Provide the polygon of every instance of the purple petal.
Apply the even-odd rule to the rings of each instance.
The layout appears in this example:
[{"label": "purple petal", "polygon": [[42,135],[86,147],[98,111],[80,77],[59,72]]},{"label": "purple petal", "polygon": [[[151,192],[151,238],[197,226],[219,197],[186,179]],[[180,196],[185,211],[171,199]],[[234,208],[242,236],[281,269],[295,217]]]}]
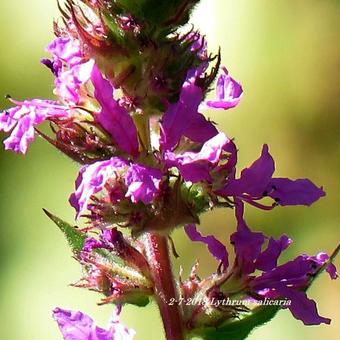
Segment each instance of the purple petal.
[{"label": "purple petal", "polygon": [[261,253],[258,257],[256,261],[256,268],[263,271],[268,271],[276,267],[278,259],[283,251],[291,244],[292,240],[290,239],[285,235],[284,235],[278,240],[276,240],[272,238],[269,239],[269,242],[267,247],[266,250]]},{"label": "purple petal", "polygon": [[107,248],[106,244],[105,243],[101,241],[91,237],[87,237],[85,240],[82,250],[86,252],[90,252],[94,249],[103,248]]},{"label": "purple petal", "polygon": [[16,126],[13,130],[10,136],[4,141],[5,149],[15,151],[13,152],[25,154],[27,151],[29,144],[35,139],[35,134],[34,125],[42,123],[43,120],[39,120],[34,117],[34,115],[30,115],[28,114],[21,118],[18,122]]},{"label": "purple petal", "polygon": [[[229,141],[223,148],[223,150],[227,157],[226,156],[227,161],[225,162],[221,162],[216,169],[217,174],[218,172],[222,173],[220,174],[225,177],[226,174],[228,174],[227,178],[231,180],[235,178],[235,167],[237,163],[237,148],[233,140],[229,140]],[[225,181],[223,181],[220,186],[224,186],[225,185]]]},{"label": "purple petal", "polygon": [[191,125],[193,116],[197,115],[198,106],[202,99],[202,90],[193,84],[186,82],[182,88],[179,101],[176,103],[169,106],[162,118],[161,125],[161,131],[160,144],[163,150],[170,150],[174,148],[181,138]]},{"label": "purple petal", "polygon": [[[323,252],[321,252],[316,255],[317,256],[311,257],[318,265],[320,267],[326,263],[329,259],[329,255]],[[335,266],[333,263],[329,263],[326,267],[326,271],[329,275],[332,280],[337,279],[338,276],[336,267]]]},{"label": "purple petal", "polygon": [[216,94],[216,100],[210,100],[205,103],[206,106],[212,108],[219,108],[227,110],[234,107],[238,105],[241,99],[243,92],[242,86],[229,75],[227,69],[224,67],[222,67],[223,74],[220,75],[217,81]]},{"label": "purple petal", "polygon": [[232,180],[219,192],[223,195],[230,196],[238,196],[246,193],[252,196],[259,197],[263,197],[264,191],[268,188],[268,184],[271,179],[275,169],[274,161],[268,150],[268,146],[265,144],[262,150],[261,156],[248,168],[243,169],[239,179]]},{"label": "purple petal", "polygon": [[60,330],[65,340],[128,340],[133,339],[135,332],[120,324],[117,318],[119,316],[114,316],[114,318],[111,322],[108,330],[102,328],[95,325],[93,319],[79,311],[77,312],[56,308],[53,312],[53,317],[58,324]]},{"label": "purple petal", "polygon": [[97,119],[106,131],[109,132],[114,141],[118,146],[122,150],[133,156],[137,156],[139,152],[139,146],[137,134],[137,130],[132,118],[127,110],[118,103],[113,97],[113,93],[114,89],[108,80],[104,79],[100,71],[97,67],[94,67],[92,73],[91,79],[95,89],[94,94],[98,102],[101,106],[101,111],[96,116]]},{"label": "purple petal", "polygon": [[130,165],[130,167],[125,176],[125,182],[128,187],[128,192],[127,190],[126,196],[131,198],[132,202],[137,203],[135,202],[141,201],[146,204],[150,203],[154,199],[156,195],[159,191],[160,184],[162,177],[162,172],[158,169],[153,168],[136,164]]},{"label": "purple petal", "polygon": [[25,154],[28,147],[35,137],[35,127],[47,119],[52,118],[69,117],[69,112],[66,107],[60,105],[56,102],[47,100],[33,99],[35,100],[27,100],[22,102],[10,100],[18,106],[8,109],[0,114],[0,131],[8,132],[12,130],[11,134],[4,142],[6,150],[11,150]]},{"label": "purple petal", "polygon": [[82,62],[83,56],[80,50],[80,45],[79,40],[75,39],[71,39],[70,37],[58,37],[54,40],[47,46],[46,51],[52,54],[53,57],[66,63],[70,66],[78,65]]},{"label": "purple petal", "polygon": [[58,77],[55,80],[56,94],[63,100],[68,103],[72,105],[76,105],[80,103],[81,99],[80,90],[81,86],[90,80],[91,75],[94,64],[93,60],[88,61],[88,62],[73,66],[69,69],[66,69],[59,73]]},{"label": "purple petal", "polygon": [[236,256],[236,263],[241,269],[244,274],[249,274],[255,271],[256,267],[255,262],[261,252],[262,246],[265,240],[265,238],[263,234],[259,232],[252,232],[247,225],[243,217],[244,211],[244,205],[242,201],[236,200],[235,203],[235,213],[238,224],[237,225],[237,231],[231,235],[230,239],[232,244],[234,245]]},{"label": "purple petal", "polygon": [[331,263],[327,265],[326,270],[327,272],[333,280],[338,278],[337,270],[335,265],[332,263]]},{"label": "purple petal", "polygon": [[288,307],[295,318],[302,321],[306,325],[318,325],[322,323],[330,324],[331,320],[327,318],[321,317],[318,313],[316,303],[312,300],[308,298],[305,292],[289,288],[282,284],[275,285],[275,289],[281,296],[286,298],[292,302]]},{"label": "purple petal", "polygon": [[311,256],[307,258],[309,258],[316,262],[318,266],[321,266],[329,260],[329,257],[327,253],[323,252],[319,252],[316,256]]},{"label": "purple petal", "polygon": [[252,284],[257,289],[261,289],[270,287],[278,282],[285,282],[285,284],[289,284],[294,285],[297,287],[304,287],[308,282],[311,276],[328,260],[319,256],[313,256],[301,255],[294,259],[269,271],[264,273],[260,277],[255,278]]},{"label": "purple petal", "polygon": [[109,160],[97,162],[93,164],[83,166],[80,171],[79,175],[76,181],[76,191],[70,197],[70,204],[76,209],[77,213],[76,217],[78,218],[87,208],[90,197],[103,189],[108,179],[114,177],[116,171],[120,170],[129,164],[126,161],[118,157],[114,157]]},{"label": "purple petal", "polygon": [[223,266],[223,271],[227,271],[229,263],[228,262],[228,255],[226,247],[218,240],[213,236],[211,235],[206,236],[202,236],[197,230],[195,225],[191,224],[185,226],[185,231],[191,241],[197,242],[201,242],[207,245],[209,251],[217,260],[221,261],[221,262]]},{"label": "purple petal", "polygon": [[177,156],[171,152],[166,152],[164,157],[167,167],[177,167],[183,177],[187,181],[196,182],[205,180],[207,181],[211,181],[210,171],[217,165],[225,148],[231,141],[222,133],[220,133],[207,141],[202,147],[201,151],[197,153],[193,152],[186,152]]},{"label": "purple petal", "polygon": [[192,118],[190,124],[190,126],[184,131],[184,135],[192,141],[195,142],[200,143],[204,143],[218,134],[218,130],[216,128],[213,123],[206,119],[203,114],[197,113],[192,116]]},{"label": "purple petal", "polygon": [[57,38],[49,44],[46,50],[52,54],[52,60],[43,59],[42,63],[49,67],[56,77],[55,82],[55,93],[63,100],[72,105],[77,105],[81,100],[80,87],[90,79],[92,70],[95,62],[92,60],[86,61],[80,47],[80,43],[79,40],[69,36],[62,36]]},{"label": "purple petal", "polygon": [[269,194],[268,195],[277,201],[279,205],[285,206],[290,205],[305,205],[309,206],[320,198],[325,196],[325,192],[320,188],[314,185],[310,180],[306,179],[291,180],[286,178],[272,178],[269,184],[268,190]]}]

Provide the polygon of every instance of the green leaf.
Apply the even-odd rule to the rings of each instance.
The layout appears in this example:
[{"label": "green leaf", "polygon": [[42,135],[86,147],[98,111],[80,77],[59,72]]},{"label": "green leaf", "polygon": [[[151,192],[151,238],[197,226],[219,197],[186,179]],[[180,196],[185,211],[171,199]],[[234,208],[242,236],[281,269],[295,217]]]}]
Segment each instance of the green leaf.
[{"label": "green leaf", "polygon": [[43,210],[48,217],[53,221],[64,234],[73,252],[78,252],[82,250],[86,236],[78,230],[73,226],[64,221],[47,211],[47,210],[43,209]]},{"label": "green leaf", "polygon": [[245,317],[239,320],[229,322],[217,328],[209,327],[211,328],[204,328],[195,330],[191,335],[200,337],[206,340],[242,340],[246,339],[251,332],[256,328],[270,321],[276,314],[280,308],[276,306],[262,306],[254,309],[251,315]]}]

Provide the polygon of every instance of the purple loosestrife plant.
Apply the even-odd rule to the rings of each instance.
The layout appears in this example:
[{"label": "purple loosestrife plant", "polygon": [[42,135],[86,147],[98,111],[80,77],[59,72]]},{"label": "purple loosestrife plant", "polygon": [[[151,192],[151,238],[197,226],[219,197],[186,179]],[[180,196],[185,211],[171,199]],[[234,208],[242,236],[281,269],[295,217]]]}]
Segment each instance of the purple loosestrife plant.
[{"label": "purple loosestrife plant", "polygon": [[[243,93],[242,87],[220,63],[220,54],[209,55],[205,38],[192,28],[185,33],[179,33],[179,29],[187,24],[192,10],[199,0],[144,1],[68,0],[61,9],[62,23],[54,24],[55,40],[46,48],[52,59],[42,59],[42,63],[53,73],[56,101],[37,99],[21,101],[8,98],[14,105],[0,114],[0,130],[10,134],[4,141],[5,149],[24,154],[37,134],[81,165],[79,174],[69,201],[74,208],[77,220],[84,219],[86,228],[75,228],[50,213],[45,211],[66,236],[74,256],[83,268],[83,276],[74,286],[96,291],[102,295],[100,304],[116,304],[114,317],[107,328],[98,327],[90,317],[82,313],[55,308],[53,315],[65,339],[95,339],[102,340],[133,339],[135,332],[120,324],[119,313],[124,304],[146,306],[152,297],[157,301],[167,340],[180,340],[196,336],[206,339],[244,340],[253,329],[270,320],[280,308],[289,309],[293,316],[307,325],[330,324],[330,319],[318,315],[316,303],[307,296],[307,291],[317,275],[325,270],[333,280],[337,278],[336,269],[332,262],[340,247],[329,256],[321,252],[314,256],[301,255],[284,264],[278,264],[280,255],[293,241],[285,235],[275,239],[254,231],[245,223],[244,210],[247,203],[263,210],[290,205],[310,205],[325,195],[324,190],[307,179],[274,178],[275,165],[267,145],[263,146],[261,156],[237,176],[237,148],[233,139],[229,138],[204,116],[205,109],[232,109],[240,103]],[[188,279],[184,280],[172,272],[169,242],[171,233],[176,228],[183,228],[191,241],[204,243],[219,263],[214,273],[204,279],[198,276],[198,263],[194,266]],[[229,238],[236,254],[232,265],[225,245],[207,231],[201,233],[197,228],[202,213],[222,206],[235,214],[236,230]],[[50,123],[51,133],[47,135],[39,130],[44,120]],[[215,99],[205,99],[217,77]]]}]

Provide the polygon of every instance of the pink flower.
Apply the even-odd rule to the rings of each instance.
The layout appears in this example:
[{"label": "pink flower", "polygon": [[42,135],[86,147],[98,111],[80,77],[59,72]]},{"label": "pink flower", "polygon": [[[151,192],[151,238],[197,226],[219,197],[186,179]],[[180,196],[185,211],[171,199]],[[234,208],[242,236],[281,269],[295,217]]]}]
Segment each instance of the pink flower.
[{"label": "pink flower", "polygon": [[58,324],[60,330],[65,340],[132,340],[135,335],[135,331],[126,327],[119,322],[119,316],[117,310],[110,321],[107,329],[101,328],[95,324],[92,318],[79,311],[78,312],[66,310],[57,307],[53,312],[53,317]]}]

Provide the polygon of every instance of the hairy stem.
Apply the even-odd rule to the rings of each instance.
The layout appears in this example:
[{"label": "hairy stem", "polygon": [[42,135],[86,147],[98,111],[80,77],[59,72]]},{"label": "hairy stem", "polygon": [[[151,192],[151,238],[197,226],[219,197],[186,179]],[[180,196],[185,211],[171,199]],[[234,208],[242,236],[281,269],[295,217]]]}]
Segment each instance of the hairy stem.
[{"label": "hairy stem", "polygon": [[149,231],[145,236],[145,244],[146,252],[154,283],[155,291],[155,295],[159,308],[162,319],[167,340],[184,340],[183,323],[178,302],[178,295],[174,279],[169,252],[168,240],[167,237]]}]

